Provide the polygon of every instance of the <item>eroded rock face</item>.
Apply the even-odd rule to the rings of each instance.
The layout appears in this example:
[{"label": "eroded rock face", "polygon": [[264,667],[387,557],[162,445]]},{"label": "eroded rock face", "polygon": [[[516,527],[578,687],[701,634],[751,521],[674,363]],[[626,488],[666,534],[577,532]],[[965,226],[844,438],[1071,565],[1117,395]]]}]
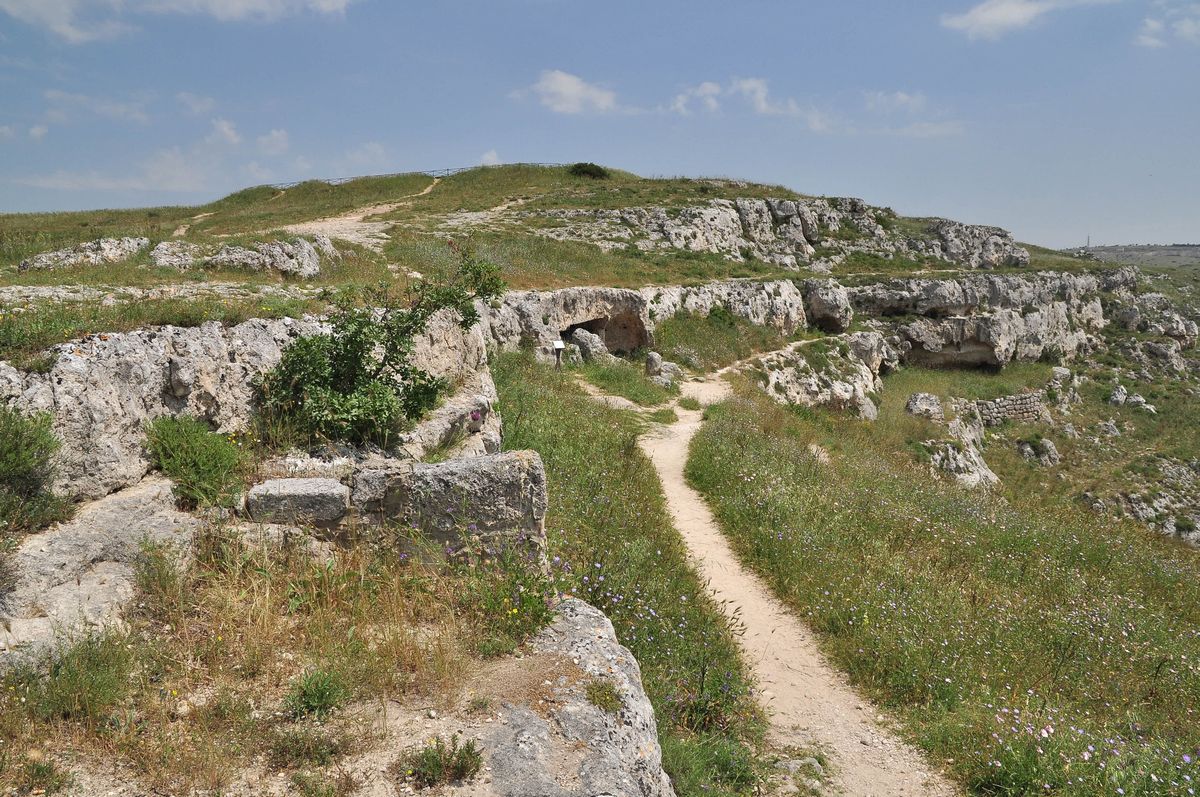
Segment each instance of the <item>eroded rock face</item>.
[{"label": "eroded rock face", "polygon": [[210,267],[271,271],[303,278],[310,278],[320,274],[321,258],[313,244],[302,238],[296,238],[290,241],[276,241],[254,245],[252,249],[228,244],[206,259],[205,264]]},{"label": "eroded rock face", "polygon": [[865,419],[872,420],[877,416],[877,408],[870,396],[882,388],[879,374],[887,355],[887,344],[879,333],[863,332],[851,336],[799,342],[783,350],[766,354],[753,365],[753,375],[762,389],[778,403],[805,406],[821,406],[853,412]]},{"label": "eroded rock face", "polygon": [[[323,331],[319,320],[257,319],[229,328],[215,322],[192,328],[165,327],[110,335],[95,335],[51,350],[57,358],[48,374],[26,373],[0,362],[0,400],[26,413],[47,412],[54,417],[54,430],[62,441],[56,490],[76,498],[96,498],[137,483],[150,469],[143,447],[145,425],[158,416],[188,414],[206,421],[222,432],[241,431],[250,421],[255,380],[279,362],[284,348],[295,338]],[[451,313],[443,313],[432,320],[428,332],[416,341],[414,364],[457,385],[477,373],[487,361],[484,343],[478,328],[464,333]]]},{"label": "eroded rock face", "polygon": [[150,255],[152,263],[157,267],[164,268],[171,268],[183,271],[189,270],[199,262],[204,256],[204,250],[198,245],[182,241],[173,240],[162,242],[155,246]]},{"label": "eroded rock face", "polygon": [[246,497],[246,511],[252,519],[259,522],[281,524],[293,524],[332,527],[345,517],[349,509],[350,489],[338,480],[329,478],[288,478],[268,480],[251,488]]},{"label": "eroded rock face", "polygon": [[736,262],[751,258],[789,268],[816,262],[817,245],[833,253],[834,263],[857,251],[883,257],[906,256],[950,262],[970,269],[1028,265],[1029,253],[1014,242],[1010,233],[998,228],[963,224],[945,220],[933,220],[924,237],[914,238],[890,230],[895,215],[854,198],[758,199],[759,198],[715,199],[706,204],[673,208],[655,206],[614,209],[556,209],[518,213],[516,219],[525,223],[555,222],[535,229],[535,233],[552,239],[590,242],[608,251],[631,246],[644,251],[681,250],[719,255]]},{"label": "eroded rock face", "polygon": [[940,423],[944,422],[945,418],[943,405],[939,397],[929,393],[918,392],[911,395],[906,403],[905,410],[910,414]]},{"label": "eroded rock face", "polygon": [[134,594],[134,565],[144,542],[181,548],[189,547],[193,535],[200,527],[202,521],[176,509],[171,483],[163,479],[148,479],[138,485],[105,498],[81,509],[74,519],[23,539],[12,559],[17,577],[14,589],[0,598],[0,666],[44,651],[54,643],[58,632],[104,627],[119,620],[122,611]]},{"label": "eroded rock face", "polygon": [[92,266],[122,262],[150,246],[149,238],[135,237],[118,238],[106,238],[80,244],[74,247],[38,254],[19,263],[19,271],[36,270],[52,270],[85,266]]},{"label": "eroded rock face", "polygon": [[[560,604],[557,619],[531,642],[536,653],[555,655],[573,663],[588,677],[610,683],[622,704],[615,716],[592,704],[586,697],[586,681],[554,685],[555,700],[544,717],[522,706],[507,706],[507,723],[495,725],[487,739],[494,792],[505,797],[598,797],[605,795],[636,797],[675,797],[670,781],[663,770],[654,711],[642,685],[639,665],[629,650],[618,644],[611,622],[600,611],[577,599],[567,599]],[[570,761],[570,770],[555,778],[553,773]]]},{"label": "eroded rock face", "polygon": [[840,333],[849,328],[854,313],[847,289],[832,280],[806,280],[803,286],[806,314],[811,324],[827,332]]}]

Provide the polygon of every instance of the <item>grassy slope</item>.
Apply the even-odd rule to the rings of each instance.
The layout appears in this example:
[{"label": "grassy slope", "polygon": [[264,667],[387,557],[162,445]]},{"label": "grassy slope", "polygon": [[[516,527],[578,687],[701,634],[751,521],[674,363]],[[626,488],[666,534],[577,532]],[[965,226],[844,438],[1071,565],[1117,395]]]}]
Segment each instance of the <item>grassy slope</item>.
[{"label": "grassy slope", "polygon": [[[912,738],[951,768],[976,794],[1188,794],[1200,735],[1195,724],[1200,702],[1200,565],[1194,553],[1167,546],[1146,531],[1038,501],[1034,495],[1018,502],[989,499],[937,482],[870,426],[828,415],[784,410],[750,390],[716,410],[694,444],[688,475],[709,500],[744,561],[768,579],[775,591],[819,632],[828,653],[870,695],[899,714]],[[833,451],[833,465],[820,467],[807,450],[812,441]]]},{"label": "grassy slope", "polygon": [[629,414],[599,406],[579,389],[570,377],[519,355],[506,355],[494,367],[506,429],[507,448],[531,448],[542,453],[549,481],[550,507],[547,524],[552,555],[568,563],[578,595],[603,609],[611,617],[621,642],[632,649],[641,667],[646,687],[656,709],[666,765],[680,795],[747,793],[755,781],[749,742],[757,737],[758,727],[731,629],[706,594],[686,555],[683,542],[672,527],[654,470],[635,443],[642,425]]}]

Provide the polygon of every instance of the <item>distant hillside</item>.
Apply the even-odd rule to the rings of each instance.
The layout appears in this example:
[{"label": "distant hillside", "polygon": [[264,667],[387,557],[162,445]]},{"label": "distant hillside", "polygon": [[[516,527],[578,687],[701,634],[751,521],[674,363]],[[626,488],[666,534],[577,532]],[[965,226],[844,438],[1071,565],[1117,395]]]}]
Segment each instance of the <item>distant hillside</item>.
[{"label": "distant hillside", "polygon": [[1165,267],[1196,266],[1200,265],[1200,244],[1172,244],[1170,245],[1137,245],[1092,247],[1080,250],[1091,254],[1103,261],[1145,267]]}]

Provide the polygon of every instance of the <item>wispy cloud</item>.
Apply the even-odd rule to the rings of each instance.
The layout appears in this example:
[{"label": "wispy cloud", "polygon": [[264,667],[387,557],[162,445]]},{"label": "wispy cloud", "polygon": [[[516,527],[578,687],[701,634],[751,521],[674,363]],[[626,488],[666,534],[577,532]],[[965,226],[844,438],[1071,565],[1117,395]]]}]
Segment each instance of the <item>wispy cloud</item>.
[{"label": "wispy cloud", "polygon": [[258,137],[256,142],[259,150],[265,155],[273,157],[281,156],[287,153],[290,147],[290,138],[288,132],[282,129],[274,129],[268,133]]},{"label": "wispy cloud", "polygon": [[146,110],[147,99],[119,100],[57,90],[44,91],[44,96],[51,106],[50,112],[56,119],[65,120],[70,113],[82,112],[116,120],[144,123],[148,121]]},{"label": "wispy cloud", "polygon": [[216,108],[216,102],[214,98],[194,94],[190,92],[179,92],[176,96],[177,101],[184,106],[188,112],[194,115],[201,115],[209,113]]},{"label": "wispy cloud", "polygon": [[15,138],[16,133],[14,128],[9,125],[0,126],[0,140],[11,139]]},{"label": "wispy cloud", "polygon": [[870,91],[865,94],[865,103],[868,111],[887,113],[901,112],[913,114],[923,112],[929,103],[926,96],[920,92],[894,91],[890,92],[880,91]]},{"label": "wispy cloud", "polygon": [[29,137],[34,140],[42,140],[49,132],[48,126],[39,124],[31,127],[28,132]]},{"label": "wispy cloud", "polygon": [[985,0],[962,13],[942,15],[941,24],[945,27],[963,32],[971,39],[996,39],[1010,32],[1028,27],[1050,12],[1068,8],[1112,3],[1120,0]]},{"label": "wispy cloud", "polygon": [[82,172],[58,171],[48,175],[19,178],[13,182],[35,188],[65,191],[151,191],[196,192],[208,189],[213,171],[213,161],[176,147],[159,151],[142,162],[133,174],[114,175],[92,170]]},{"label": "wispy cloud", "polygon": [[222,21],[234,21],[247,19],[272,20],[296,13],[342,14],[355,0],[0,0],[0,11],[24,23],[44,29],[71,43],[79,44],[114,37],[134,30],[135,26],[127,22],[128,18],[151,14],[178,14],[207,15]]},{"label": "wispy cloud", "polygon": [[573,115],[587,113],[602,114],[620,111],[615,91],[588,82],[579,76],[560,70],[543,70],[538,80],[529,89],[542,105],[556,113]]},{"label": "wispy cloud", "polygon": [[491,149],[481,155],[480,160],[480,165],[487,166],[501,165],[502,161],[496,149]]},{"label": "wispy cloud", "polygon": [[207,139],[208,142],[214,144],[225,144],[233,146],[240,144],[242,139],[234,124],[225,118],[212,119],[212,131]]},{"label": "wispy cloud", "polygon": [[733,78],[724,84],[711,81],[706,81],[685,89],[674,97],[664,110],[683,115],[690,115],[695,107],[710,112],[720,111],[726,102],[736,100],[745,104],[757,115],[800,118],[811,132],[831,132],[837,127],[833,115],[810,104],[802,103],[792,98],[778,98],[772,95],[767,79],[759,77]]},{"label": "wispy cloud", "polygon": [[1139,46],[1156,49],[1167,47],[1173,40],[1189,44],[1200,44],[1200,3],[1183,0],[1157,0],[1154,4],[1154,15],[1143,20],[1142,25],[1133,42]]},{"label": "wispy cloud", "polygon": [[669,107],[671,111],[685,115],[691,113],[694,104],[710,112],[717,112],[720,108],[720,98],[725,91],[720,84],[709,81],[705,81],[696,86],[687,88],[673,99]]}]

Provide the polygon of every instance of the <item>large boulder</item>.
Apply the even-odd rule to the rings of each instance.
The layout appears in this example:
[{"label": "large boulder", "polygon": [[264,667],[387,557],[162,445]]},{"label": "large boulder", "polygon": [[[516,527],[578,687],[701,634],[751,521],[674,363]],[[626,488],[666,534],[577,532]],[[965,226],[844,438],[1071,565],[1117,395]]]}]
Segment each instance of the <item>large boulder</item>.
[{"label": "large boulder", "polygon": [[175,269],[181,271],[189,270],[204,258],[204,250],[198,245],[182,241],[173,240],[160,242],[150,253],[151,262],[157,267]]},{"label": "large boulder", "polygon": [[940,423],[945,422],[945,414],[941,400],[938,396],[928,393],[918,392],[911,395],[907,401],[905,407],[906,413]]},{"label": "large boulder", "polygon": [[[538,712],[515,702],[506,706],[505,723],[496,723],[485,736],[485,746],[490,754],[491,792],[502,797],[592,797],[598,795],[619,795],[633,797],[674,797],[674,789],[663,769],[654,710],[642,686],[640,667],[631,652],[618,643],[612,624],[602,612],[578,599],[567,599],[560,604],[555,621],[530,642],[534,654],[570,662],[582,677],[562,677],[549,684],[555,699]],[[619,700],[621,708],[611,713],[588,700],[588,685],[595,682],[607,683]]]},{"label": "large boulder", "polygon": [[106,238],[80,244],[74,247],[38,254],[19,263],[19,271],[36,270],[49,270],[116,263],[127,260],[150,245],[149,239],[142,237],[127,237],[123,238]]},{"label": "large boulder", "polygon": [[806,280],[803,285],[806,315],[809,323],[827,332],[840,333],[849,329],[854,313],[847,289],[834,280]]},{"label": "large boulder", "polygon": [[576,328],[571,335],[570,342],[578,346],[584,362],[609,363],[617,360],[608,350],[602,338],[584,328]]},{"label": "large boulder", "polygon": [[298,237],[290,241],[274,241],[257,244],[250,248],[233,245],[225,245],[207,260],[208,267],[215,267],[261,271],[274,271],[282,274],[304,278],[311,278],[320,274],[321,258],[313,244],[302,238]]}]

